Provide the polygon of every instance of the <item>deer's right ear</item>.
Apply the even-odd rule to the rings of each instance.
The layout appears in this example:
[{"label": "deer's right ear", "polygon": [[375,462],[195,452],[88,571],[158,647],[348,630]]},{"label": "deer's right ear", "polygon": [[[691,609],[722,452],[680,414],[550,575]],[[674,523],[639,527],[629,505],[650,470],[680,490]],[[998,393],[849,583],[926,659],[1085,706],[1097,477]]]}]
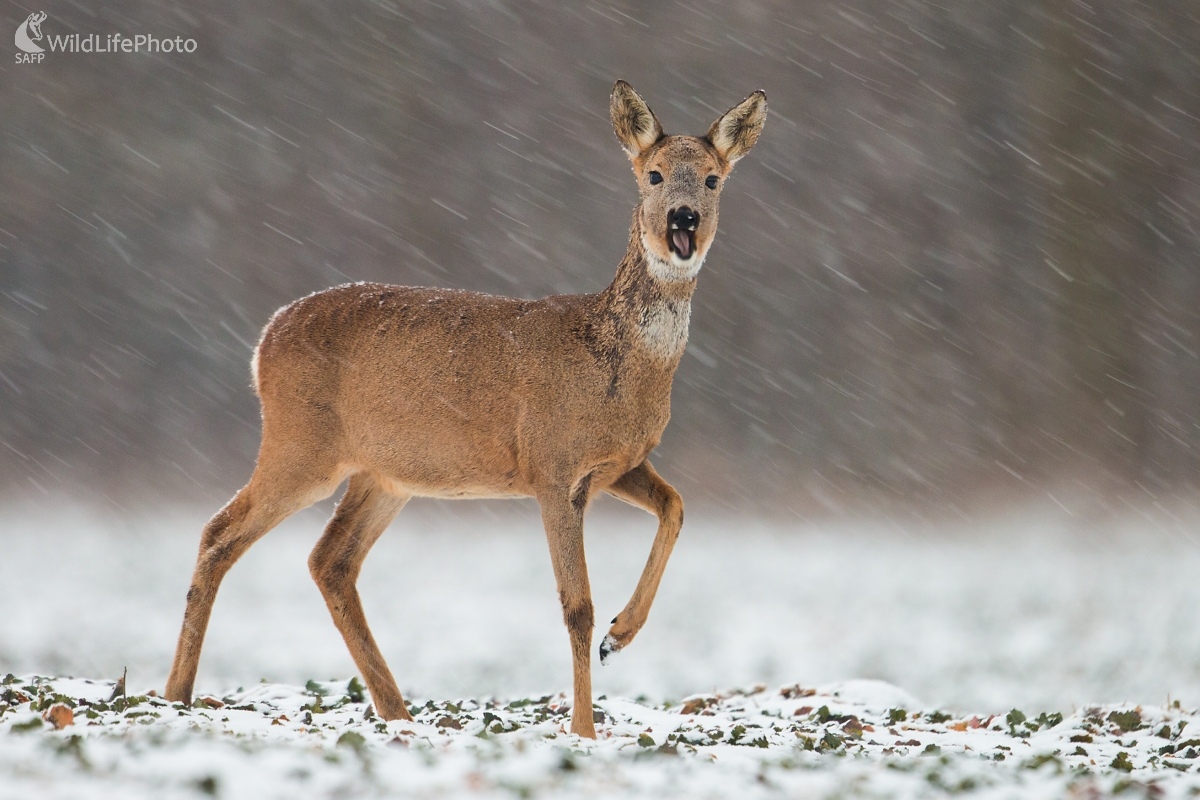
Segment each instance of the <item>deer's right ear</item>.
[{"label": "deer's right ear", "polygon": [[640,156],[665,135],[662,127],[651,109],[629,84],[622,80],[617,80],[610,99],[610,113],[616,136],[631,159]]}]

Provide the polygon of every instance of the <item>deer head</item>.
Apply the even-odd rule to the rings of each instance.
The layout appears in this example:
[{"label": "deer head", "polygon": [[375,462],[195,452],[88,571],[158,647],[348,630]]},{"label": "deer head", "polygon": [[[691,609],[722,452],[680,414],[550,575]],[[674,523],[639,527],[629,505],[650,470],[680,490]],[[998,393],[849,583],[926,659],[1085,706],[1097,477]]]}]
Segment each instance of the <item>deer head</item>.
[{"label": "deer head", "polygon": [[651,271],[661,280],[691,280],[697,275],[717,230],[719,194],[734,164],[752,148],[761,133],[766,117],[766,94],[758,90],[716,120],[705,136],[667,135],[651,109],[626,81],[617,81],[610,98],[610,112],[616,135],[632,162],[641,198],[639,214],[644,246],[649,257]]}]

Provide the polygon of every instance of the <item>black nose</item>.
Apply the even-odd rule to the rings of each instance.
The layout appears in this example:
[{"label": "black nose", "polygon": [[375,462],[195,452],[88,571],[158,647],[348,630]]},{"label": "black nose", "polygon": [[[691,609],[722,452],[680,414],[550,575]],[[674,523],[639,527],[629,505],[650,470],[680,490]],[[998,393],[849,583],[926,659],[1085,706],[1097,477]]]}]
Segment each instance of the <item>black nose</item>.
[{"label": "black nose", "polygon": [[700,217],[698,212],[694,211],[688,207],[684,206],[670,211],[668,215],[668,224],[671,229],[694,230],[698,227]]}]

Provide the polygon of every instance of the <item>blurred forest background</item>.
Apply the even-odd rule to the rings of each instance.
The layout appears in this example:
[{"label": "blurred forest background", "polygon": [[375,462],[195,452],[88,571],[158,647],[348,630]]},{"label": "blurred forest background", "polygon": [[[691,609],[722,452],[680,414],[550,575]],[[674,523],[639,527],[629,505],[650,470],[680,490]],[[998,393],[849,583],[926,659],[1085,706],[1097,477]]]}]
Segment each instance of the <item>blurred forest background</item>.
[{"label": "blurred forest background", "polygon": [[273,310],[301,295],[351,279],[441,285],[526,297],[603,289],[623,252],[636,189],[606,114],[614,79],[632,81],[670,131],[702,134],[717,115],[758,87],[767,90],[771,112],[762,140],[725,189],[721,230],[699,281],[688,351],[675,382],[672,423],[654,460],[690,503],[757,513],[955,513],[1002,501],[1056,502],[1080,515],[1149,506],[1189,507],[1200,473],[1200,7],[1194,1],[920,0],[589,2],[83,2],[50,1],[0,6],[5,38],[34,10],[49,13],[42,32],[196,38],[193,55],[48,54],[43,65],[0,65],[0,493],[12,497],[84,495],[121,502],[223,501],[249,476],[258,441],[257,406],[248,382],[251,347]]}]

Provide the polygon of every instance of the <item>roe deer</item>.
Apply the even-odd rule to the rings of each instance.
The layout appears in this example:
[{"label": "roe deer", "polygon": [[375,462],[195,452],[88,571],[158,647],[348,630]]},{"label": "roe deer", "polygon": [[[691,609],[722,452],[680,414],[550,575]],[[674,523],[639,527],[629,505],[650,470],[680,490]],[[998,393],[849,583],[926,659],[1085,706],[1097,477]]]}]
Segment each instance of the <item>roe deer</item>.
[{"label": "roe deer", "polygon": [[668,423],[672,380],[684,350],[696,278],[716,231],[720,190],[733,165],[754,145],[765,123],[766,97],[759,90],[716,120],[704,137],[666,135],[651,109],[627,83],[618,81],[609,106],[616,135],[632,161],[640,193],[625,255],[610,286],[599,293],[521,300],[460,291],[371,284],[344,285],[311,295],[279,310],[266,327],[252,361],[254,384],[262,405],[262,438],[257,463],[248,484],[205,526],[166,695],[170,700],[190,702],[203,639],[220,582],[237,558],[283,518],[330,495],[346,477],[349,485],[309,560],[310,570],[383,719],[412,719],[367,624],[355,583],[366,554],[408,499],[415,496],[451,498],[532,496],[539,501],[574,661],[573,734],[595,738],[589,661],[594,615],[584,553],[582,521],[590,497],[603,491],[655,514],[660,521],[648,560],[634,592],[600,646],[601,660],[628,645],[642,627],[681,527],[684,509],[679,495],[646,461]]}]

